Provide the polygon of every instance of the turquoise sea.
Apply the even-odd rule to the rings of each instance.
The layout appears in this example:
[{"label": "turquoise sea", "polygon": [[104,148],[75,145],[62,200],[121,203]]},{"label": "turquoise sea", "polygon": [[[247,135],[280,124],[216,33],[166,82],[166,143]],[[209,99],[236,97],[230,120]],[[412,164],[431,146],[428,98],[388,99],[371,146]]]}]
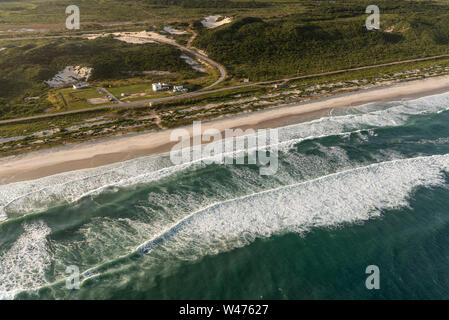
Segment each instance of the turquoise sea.
[{"label": "turquoise sea", "polygon": [[[258,165],[208,165],[198,162],[174,166],[167,155],[151,156],[98,168],[67,173],[32,181],[0,186],[0,298],[6,299],[449,299],[449,93],[407,101],[369,104],[361,107],[335,109],[332,116],[279,128],[279,172],[272,176],[260,176]],[[374,264],[380,269],[380,290],[367,290],[365,268]],[[76,266],[80,272],[80,290],[67,290],[67,266]]]}]

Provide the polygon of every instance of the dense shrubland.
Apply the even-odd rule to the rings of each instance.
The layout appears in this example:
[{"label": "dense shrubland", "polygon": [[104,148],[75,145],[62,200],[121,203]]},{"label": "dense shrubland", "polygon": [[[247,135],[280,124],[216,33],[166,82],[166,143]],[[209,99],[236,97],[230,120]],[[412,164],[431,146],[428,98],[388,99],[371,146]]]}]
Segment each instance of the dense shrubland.
[{"label": "dense shrubland", "polygon": [[392,2],[380,1],[381,14],[381,31],[368,31],[365,27],[365,19],[369,16],[365,13],[366,1],[352,1],[341,3],[337,1],[336,3],[317,2],[309,7],[307,14],[293,14],[283,18],[267,19],[246,17],[238,19],[231,24],[212,30],[207,30],[198,23],[194,24],[200,35],[194,44],[210,53],[211,57],[225,64],[233,75],[240,78],[247,77],[260,80],[360,66],[449,52],[449,5],[437,5],[427,2],[396,1]]}]

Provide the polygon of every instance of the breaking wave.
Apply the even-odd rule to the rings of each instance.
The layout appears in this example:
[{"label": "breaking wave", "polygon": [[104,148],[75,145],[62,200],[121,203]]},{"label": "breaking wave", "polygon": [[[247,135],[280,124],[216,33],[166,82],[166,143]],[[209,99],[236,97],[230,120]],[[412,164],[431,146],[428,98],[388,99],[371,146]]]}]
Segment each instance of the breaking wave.
[{"label": "breaking wave", "polygon": [[[114,261],[118,264],[128,257],[135,255],[153,257],[156,262],[161,260],[168,261],[172,258],[176,260],[196,260],[204,256],[217,254],[248,245],[259,238],[265,238],[288,233],[296,233],[302,235],[314,228],[329,227],[336,227],[346,224],[362,222],[380,216],[385,210],[398,209],[406,207],[417,188],[448,187],[446,183],[446,174],[449,170],[449,154],[397,160],[374,164],[364,167],[342,171],[304,182],[261,192],[230,200],[220,202],[190,213],[164,228],[150,239],[137,246],[135,250],[114,260],[89,269],[82,274],[82,281],[100,276],[114,266]],[[140,226],[136,229],[148,229],[154,231],[150,226]]]},{"label": "breaking wave", "polygon": [[320,178],[215,204],[190,214],[136,249],[137,253],[146,253],[159,246],[166,247],[168,252],[191,251],[195,246],[201,255],[212,254],[246,245],[258,238],[265,238],[284,233],[304,233],[315,227],[337,226],[343,223],[352,223],[380,216],[383,211],[407,206],[410,195],[417,187],[427,187],[446,186],[445,172],[449,172],[449,155],[442,155],[390,161],[328,175]]},{"label": "breaking wave", "polygon": [[0,253],[0,300],[5,299],[13,299],[16,293],[26,290],[30,290],[37,289],[45,284],[45,273],[51,262],[51,257],[48,248],[48,243],[46,238],[51,232],[50,228],[44,222],[40,221],[28,224],[24,222],[23,229],[23,233],[7,251]]},{"label": "breaking wave", "polygon": [[[181,165],[173,166],[170,161],[168,154],[145,157],[98,168],[75,171],[56,175],[36,180],[9,184],[0,186],[0,221],[5,220],[11,216],[19,216],[29,213],[45,210],[54,205],[64,203],[72,203],[86,196],[101,193],[109,187],[124,187],[160,179],[189,168],[202,165],[201,161],[195,161]],[[438,113],[449,109],[449,94],[441,94],[411,101],[380,104],[369,104],[351,111],[356,113],[340,116],[326,117],[309,122],[279,128],[280,148],[286,150],[300,141],[319,138],[334,135],[341,135],[381,127],[404,125],[410,117],[416,115]]]}]

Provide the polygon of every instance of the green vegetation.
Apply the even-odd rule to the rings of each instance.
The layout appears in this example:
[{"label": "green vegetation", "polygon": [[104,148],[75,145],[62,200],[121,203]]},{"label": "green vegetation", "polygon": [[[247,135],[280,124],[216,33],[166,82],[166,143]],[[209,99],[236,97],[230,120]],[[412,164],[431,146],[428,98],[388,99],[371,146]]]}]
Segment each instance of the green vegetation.
[{"label": "green vegetation", "polygon": [[[66,88],[58,90],[53,90],[49,92],[48,100],[52,102],[54,107],[54,111],[64,110],[66,107],[66,105],[70,106],[70,109],[81,109],[89,107],[89,104],[87,103],[87,99],[91,99],[100,98],[104,97],[105,95],[95,88],[92,88],[80,90],[75,90],[71,88]],[[96,104],[96,106],[103,105],[111,102],[108,101],[101,104]]]},{"label": "green vegetation", "polygon": [[210,30],[203,28],[198,21],[195,25],[199,35],[194,45],[208,52],[210,57],[224,64],[234,77],[258,80],[278,79],[287,76],[301,75],[413,58],[440,54],[449,52],[449,2],[409,1],[380,1],[376,3],[381,9],[381,31],[368,31],[365,27],[365,20],[368,16],[364,11],[371,1],[350,1],[330,3],[323,1],[301,1],[307,8],[306,13],[294,14],[278,18],[267,19],[248,17],[238,19],[231,24],[215,29]]},{"label": "green vegetation", "polygon": [[168,102],[160,103],[155,106],[155,109],[159,111],[179,107],[180,105],[184,107],[187,106],[197,106],[203,104],[213,103],[225,101],[226,99],[230,99],[234,97],[238,94],[248,95],[259,93],[264,93],[268,90],[264,87],[247,87],[243,88],[231,89],[218,92],[214,92],[203,95],[198,97],[182,98]]},{"label": "green vegetation", "polygon": [[66,19],[65,8],[70,5],[75,5],[79,6],[84,22],[89,22],[96,23],[106,21],[124,21],[137,19],[141,20],[145,20],[152,8],[151,4],[141,0],[133,1],[107,0],[109,1],[97,0],[28,0],[26,1],[20,0],[14,1],[4,1],[0,2],[0,24],[28,24],[32,23],[43,24],[64,24]]},{"label": "green vegetation", "polygon": [[[134,45],[121,42],[118,45],[116,40],[106,39],[97,39],[95,42],[97,46],[88,50],[96,56],[90,60],[90,64],[94,69],[93,76],[94,80],[100,80],[123,77],[128,72],[141,72],[151,70],[158,70],[182,73],[186,79],[199,75],[180,58],[181,52],[172,46],[156,44]],[[83,48],[80,52],[86,52]],[[72,57],[76,53],[71,53]]]},{"label": "green vegetation", "polygon": [[[90,81],[96,82],[109,81],[115,79],[129,78],[131,74],[154,70],[161,71],[175,72],[181,80],[200,77],[202,74],[194,70],[180,58],[181,52],[173,46],[160,44],[152,44],[134,45],[108,38],[99,38],[95,40],[73,39],[41,40],[32,42],[28,41],[20,41],[0,43],[7,48],[0,53],[0,103],[0,118],[7,118],[30,115],[43,112],[49,109],[55,108],[60,110],[63,104],[56,98],[60,93],[43,82],[50,79],[67,66],[86,66],[94,68]],[[25,101],[27,97],[38,97],[38,99]],[[152,80],[151,76],[147,76],[147,81]]]},{"label": "green vegetation", "polygon": [[[23,122],[5,125],[0,125],[0,137],[5,137],[18,136],[25,137],[17,141],[12,141],[1,144],[1,151],[2,155],[6,155],[46,148],[69,143],[77,143],[102,137],[103,138],[119,133],[135,132],[143,130],[153,130],[158,128],[154,122],[152,117],[148,115],[148,110],[143,108],[132,110],[114,110],[90,111],[77,114],[61,116],[49,119],[43,119]],[[136,118],[142,115],[147,115],[144,119],[137,120]]]},{"label": "green vegetation", "polygon": [[[250,83],[263,80],[272,80],[449,53],[449,0],[422,1],[418,0],[379,0],[375,3],[381,9],[381,30],[368,32],[365,27],[366,7],[374,3],[368,0],[325,1],[307,0],[139,0],[132,1],[104,0],[0,0],[0,30],[18,29],[22,26],[43,30],[39,36],[57,35],[66,37],[55,39],[16,39],[37,35],[25,32],[0,33],[0,60],[0,120],[31,115],[81,109],[108,104],[110,98],[103,88],[124,101],[132,101],[174,95],[169,92],[154,93],[151,89],[151,82],[166,82],[197,90],[215,82],[219,75],[215,68],[207,67],[207,74],[196,72],[180,58],[181,52],[176,47],[164,44],[129,44],[107,37],[90,40],[75,37],[92,30],[131,31],[153,30],[159,32],[167,25],[190,33],[170,36],[180,44],[188,45],[193,29],[198,35],[192,45],[206,51],[210,58],[224,65],[229,73],[227,79],[216,87],[224,88],[243,84],[243,79],[250,78]],[[205,120],[227,115],[258,110],[286,103],[291,103],[390,82],[415,79],[449,73],[449,58],[437,59],[307,78],[283,83],[284,88],[273,88],[271,84],[229,89],[189,98],[180,97],[168,102],[134,108],[91,110],[86,112],[30,121],[0,125],[0,151],[5,155],[57,145],[141,130],[154,130],[188,124],[195,120]],[[67,66],[85,66],[94,68],[89,89],[51,88],[44,83]],[[81,9],[82,31],[68,31],[64,29],[65,6],[76,3]],[[214,29],[202,27],[201,20],[208,15],[219,15],[233,18],[233,22]]]},{"label": "green vegetation", "polygon": [[[199,13],[207,15],[216,13],[217,8],[227,14],[238,14],[259,9],[261,14],[268,14],[270,6],[267,1],[239,0],[226,1],[220,0],[134,0],[127,1],[118,0],[13,0],[9,1],[0,1],[0,24],[31,25],[36,24],[36,30],[44,24],[54,24],[49,30],[63,30],[66,17],[65,8],[70,5],[76,5],[80,8],[82,24],[86,27],[103,25],[107,22],[144,21],[150,20],[154,23],[166,22],[172,19],[187,20],[198,18]],[[279,5],[289,9],[292,5],[291,1],[280,0]]]},{"label": "green vegetation", "polygon": [[[133,108],[93,110],[80,113],[8,124],[0,125],[0,151],[2,155],[14,154],[69,143],[73,143],[106,137],[116,134],[175,127],[189,124],[195,120],[208,120],[227,115],[259,110],[281,104],[297,102],[312,98],[322,97],[341,92],[357,90],[362,86],[371,86],[393,81],[419,79],[424,77],[445,74],[449,74],[449,57],[426,61],[374,68],[367,70],[360,70],[331,75],[311,77],[306,79],[290,81],[280,89],[274,88],[270,85],[230,89],[190,98],[182,98],[169,102],[156,104],[152,107],[145,106]],[[76,99],[79,95],[94,96],[95,92],[92,88],[85,91],[74,91],[70,89],[61,89],[65,96],[73,95]]]},{"label": "green vegetation", "polygon": [[270,2],[256,1],[243,1],[221,0],[147,0],[148,3],[162,5],[180,6],[184,8],[217,8],[221,9],[226,8],[260,8],[270,6]]},{"label": "green vegetation", "polygon": [[289,81],[288,85],[297,85],[303,87],[315,86],[318,83],[328,83],[340,81],[346,82],[356,80],[366,80],[366,84],[374,84],[380,80],[405,80],[415,76],[413,71],[419,70],[417,78],[425,77],[426,74],[432,74],[432,76],[443,74],[448,74],[449,66],[449,58],[441,58],[427,61],[407,63],[389,66],[378,67],[370,69],[352,71],[348,72],[305,79]]}]

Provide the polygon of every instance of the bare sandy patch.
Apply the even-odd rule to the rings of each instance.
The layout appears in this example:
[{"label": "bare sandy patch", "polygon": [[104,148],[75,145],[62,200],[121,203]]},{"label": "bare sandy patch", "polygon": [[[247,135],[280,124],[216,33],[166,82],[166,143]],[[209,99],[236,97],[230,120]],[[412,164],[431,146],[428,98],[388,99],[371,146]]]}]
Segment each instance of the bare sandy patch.
[{"label": "bare sandy patch", "polygon": [[74,66],[68,66],[62,70],[55,75],[52,79],[45,81],[45,83],[54,88],[58,88],[70,85],[75,84],[81,81],[87,81],[90,77],[93,69],[88,67]]},{"label": "bare sandy patch", "polygon": [[135,44],[158,43],[163,43],[176,44],[175,40],[168,38],[168,37],[155,32],[147,31],[142,31],[138,32],[122,32],[110,33],[92,34],[88,34],[84,35],[87,39],[92,40],[102,37],[113,36],[115,40],[123,41],[129,43]]},{"label": "bare sandy patch", "polygon": [[226,17],[221,20],[218,20],[222,17],[219,15],[214,15],[216,16],[211,16],[204,18],[201,22],[204,27],[211,29],[216,28],[218,27],[229,23],[232,22],[232,18],[228,17]]},{"label": "bare sandy patch", "polygon": [[187,34],[188,32],[181,30],[176,29],[169,26],[167,26],[163,28],[164,31],[170,34],[175,35],[180,35]]},{"label": "bare sandy patch", "polygon": [[93,105],[104,104],[109,103],[109,99],[106,97],[98,97],[100,98],[95,98],[87,99],[88,103]]}]

